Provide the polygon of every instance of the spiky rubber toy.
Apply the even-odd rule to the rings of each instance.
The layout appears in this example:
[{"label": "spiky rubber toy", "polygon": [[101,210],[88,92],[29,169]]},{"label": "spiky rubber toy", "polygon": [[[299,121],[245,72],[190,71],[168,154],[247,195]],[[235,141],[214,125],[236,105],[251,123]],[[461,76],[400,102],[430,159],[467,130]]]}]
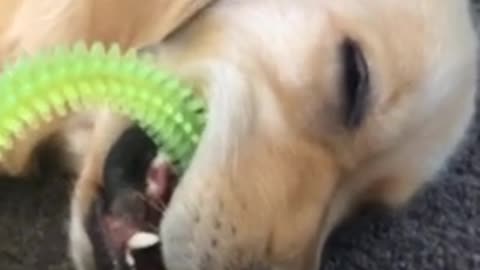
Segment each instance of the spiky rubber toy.
[{"label": "spiky rubber toy", "polygon": [[78,42],[72,49],[61,47],[30,57],[22,58],[12,65],[7,65],[0,77],[0,159],[18,143],[20,135],[44,123],[72,112],[96,106],[106,106],[113,111],[120,113],[136,121],[162,150],[166,152],[178,165],[180,170],[186,167],[196,147],[205,123],[205,107],[202,99],[194,95],[192,90],[166,71],[162,71],[146,58],[138,57],[134,51],[123,54],[118,46],[114,45],[108,48],[98,42],[90,47]]}]

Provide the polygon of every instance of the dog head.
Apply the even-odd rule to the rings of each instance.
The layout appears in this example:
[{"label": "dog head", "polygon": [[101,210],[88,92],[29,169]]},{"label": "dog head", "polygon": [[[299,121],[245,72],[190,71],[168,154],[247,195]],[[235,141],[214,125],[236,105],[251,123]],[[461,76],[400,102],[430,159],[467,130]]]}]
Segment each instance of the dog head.
[{"label": "dog head", "polygon": [[468,14],[467,1],[407,1],[376,0],[372,1],[286,1],[226,1],[216,2],[202,11],[191,21],[159,44],[148,49],[157,57],[159,65],[175,71],[186,81],[190,82],[208,102],[208,123],[191,165],[176,188],[158,230],[162,244],[161,251],[167,269],[203,270],[207,269],[316,269],[324,241],[334,225],[357,204],[370,199],[392,205],[402,204],[440,167],[453,150],[466,127],[473,109],[476,41]]}]

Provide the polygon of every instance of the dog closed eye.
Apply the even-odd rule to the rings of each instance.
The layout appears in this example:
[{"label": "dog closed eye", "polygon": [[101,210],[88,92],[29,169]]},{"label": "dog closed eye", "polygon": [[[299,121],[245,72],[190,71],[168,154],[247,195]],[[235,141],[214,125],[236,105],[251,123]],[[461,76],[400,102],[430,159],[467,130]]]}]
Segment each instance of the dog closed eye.
[{"label": "dog closed eye", "polygon": [[341,83],[340,82],[341,87],[344,112],[344,123],[347,128],[356,128],[360,126],[367,112],[370,94],[370,82],[368,66],[363,52],[357,42],[347,37],[342,43],[340,49],[340,54],[342,66]]}]

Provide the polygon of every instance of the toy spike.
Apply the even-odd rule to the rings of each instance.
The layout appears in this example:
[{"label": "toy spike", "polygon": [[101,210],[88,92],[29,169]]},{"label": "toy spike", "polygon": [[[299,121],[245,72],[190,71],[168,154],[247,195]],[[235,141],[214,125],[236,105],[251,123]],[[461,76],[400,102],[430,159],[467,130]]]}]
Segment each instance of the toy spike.
[{"label": "toy spike", "polygon": [[89,48],[83,43],[78,43],[71,49],[60,47],[39,54],[30,58],[22,58],[11,66],[7,66],[0,78],[0,151],[0,157],[13,148],[21,133],[32,127],[65,115],[70,112],[81,110],[87,106],[107,106],[113,111],[124,114],[137,122],[153,140],[158,145],[180,166],[180,170],[185,169],[195,149],[205,124],[205,107],[203,101],[194,95],[193,91],[169,73],[159,70],[152,62],[140,57],[132,50],[123,55],[117,45],[106,48],[98,42]]}]

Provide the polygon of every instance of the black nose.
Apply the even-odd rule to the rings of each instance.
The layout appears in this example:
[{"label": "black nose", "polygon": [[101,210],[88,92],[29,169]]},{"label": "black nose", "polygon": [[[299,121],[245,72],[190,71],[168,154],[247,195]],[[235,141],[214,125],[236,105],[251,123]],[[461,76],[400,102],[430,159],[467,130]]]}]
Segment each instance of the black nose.
[{"label": "black nose", "polygon": [[145,190],[145,181],[148,169],[157,152],[157,148],[155,144],[146,134],[142,129],[137,126],[132,126],[123,133],[120,137],[113,145],[105,161],[104,174],[104,198],[106,205],[118,194],[123,190],[128,189]]}]

